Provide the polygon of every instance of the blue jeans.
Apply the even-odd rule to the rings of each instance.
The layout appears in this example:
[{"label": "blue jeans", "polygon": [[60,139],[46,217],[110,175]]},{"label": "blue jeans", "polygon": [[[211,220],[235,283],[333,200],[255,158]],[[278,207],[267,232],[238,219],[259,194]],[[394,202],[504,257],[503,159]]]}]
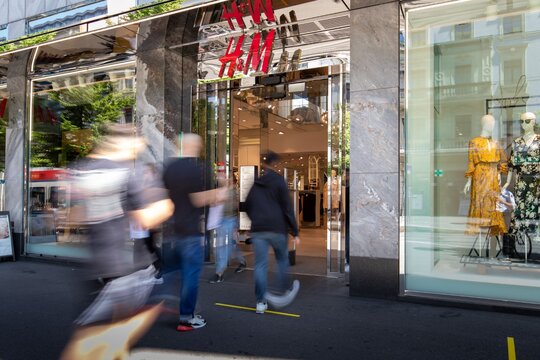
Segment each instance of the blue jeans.
[{"label": "blue jeans", "polygon": [[216,274],[222,275],[225,271],[230,256],[234,253],[239,263],[244,264],[246,263],[244,258],[239,251],[236,245],[235,237],[235,233],[237,229],[238,222],[236,217],[224,217],[220,226],[216,231],[217,235],[216,246]]},{"label": "blue jeans", "polygon": [[269,247],[273,248],[278,268],[278,279],[281,292],[287,290],[289,285],[289,279],[287,271],[289,263],[288,254],[288,239],[287,234],[267,232],[252,233],[251,237],[255,252],[255,269],[254,273],[255,281],[255,290],[257,302],[261,302],[265,301],[265,295],[267,291],[268,253]]},{"label": "blue jeans", "polygon": [[171,252],[172,258],[168,256],[169,260],[165,264],[165,272],[168,273],[166,279],[166,284],[172,278],[170,273],[179,269],[181,278],[180,297],[180,321],[190,320],[194,314],[196,306],[198,293],[200,273],[203,265],[203,240],[202,236],[186,236],[174,235],[171,240]]}]

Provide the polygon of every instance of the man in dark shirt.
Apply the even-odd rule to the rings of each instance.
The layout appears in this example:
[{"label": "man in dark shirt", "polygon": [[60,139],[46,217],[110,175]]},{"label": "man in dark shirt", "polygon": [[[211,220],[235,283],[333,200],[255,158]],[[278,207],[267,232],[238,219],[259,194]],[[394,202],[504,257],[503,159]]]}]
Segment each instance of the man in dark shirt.
[{"label": "man in dark shirt", "polygon": [[[257,304],[256,313],[264,313],[267,308],[267,301],[275,307],[284,307],[294,300],[299,288],[299,282],[295,280],[291,291],[287,291],[289,284],[287,272],[288,268],[288,229],[290,228],[295,242],[299,243],[298,230],[296,219],[291,203],[287,186],[284,178],[272,169],[279,159],[277,153],[269,152],[264,158],[263,164],[264,175],[255,181],[246,199],[246,211],[251,221],[251,237],[255,252],[255,288]],[[279,297],[267,292],[268,251],[269,247],[273,248],[277,264],[281,289],[285,294]]]},{"label": "man in dark shirt", "polygon": [[205,182],[206,167],[201,164],[198,158],[202,149],[202,140],[197,134],[182,134],[180,142],[180,157],[172,161],[166,166],[163,176],[163,181],[171,199],[174,204],[174,212],[173,217],[174,223],[173,248],[178,259],[182,276],[182,284],[180,292],[180,310],[178,331],[189,331],[205,326],[207,321],[201,316],[194,314],[197,300],[200,273],[203,265],[203,239],[204,235],[201,223],[204,207],[224,200],[226,195],[222,189],[206,189]]}]

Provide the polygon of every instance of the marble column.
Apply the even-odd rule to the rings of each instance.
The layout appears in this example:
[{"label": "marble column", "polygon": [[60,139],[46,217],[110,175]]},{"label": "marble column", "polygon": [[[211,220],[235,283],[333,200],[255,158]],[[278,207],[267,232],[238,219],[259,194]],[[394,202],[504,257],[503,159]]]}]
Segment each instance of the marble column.
[{"label": "marble column", "polygon": [[23,209],[25,196],[24,187],[24,165],[25,131],[27,108],[27,97],[28,81],[26,75],[30,55],[31,51],[23,51],[12,55],[9,64],[7,74],[7,84],[9,92],[9,101],[8,106],[9,110],[9,119],[8,126],[6,130],[6,149],[5,190],[6,210],[10,212],[11,219],[14,223],[15,240],[22,239],[24,224],[24,214]]},{"label": "marble column", "polygon": [[187,12],[141,23],[139,31],[137,57],[137,126],[148,141],[150,150],[145,160],[154,161],[160,164],[167,158],[176,154],[176,139],[179,131],[189,131],[191,127],[191,92],[197,78],[197,45],[193,45],[174,49],[168,48],[173,45],[196,41],[198,28],[194,27],[195,13]]},{"label": "marble column", "polygon": [[350,199],[350,295],[384,297],[394,297],[398,295],[399,287],[398,247],[399,239],[399,1],[379,0],[353,0],[351,10],[351,123],[350,136],[351,142]]}]

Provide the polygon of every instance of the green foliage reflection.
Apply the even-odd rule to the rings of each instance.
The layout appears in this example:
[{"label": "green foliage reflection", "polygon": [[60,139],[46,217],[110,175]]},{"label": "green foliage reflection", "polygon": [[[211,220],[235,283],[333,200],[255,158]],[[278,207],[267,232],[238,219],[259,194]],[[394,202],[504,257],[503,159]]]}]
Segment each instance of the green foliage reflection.
[{"label": "green foliage reflection", "polygon": [[[107,81],[86,86],[63,89],[49,92],[46,97],[36,96],[34,112],[34,124],[32,136],[31,167],[55,167],[64,166],[73,161],[84,157],[91,151],[93,144],[97,142],[101,136],[105,125],[118,120],[126,110],[131,111],[135,103],[135,94],[133,90],[119,91],[114,87],[112,82]],[[58,110],[53,112],[52,118],[36,116],[39,112],[44,113],[38,108],[42,103],[49,109],[53,107]]]},{"label": "green foliage reflection", "polygon": [[[144,4],[144,9],[137,10],[137,8],[134,9],[136,10],[125,15],[125,20],[130,21],[138,20],[144,18],[164,13],[175,10],[180,8],[184,0],[177,0],[164,3],[163,4],[163,0],[157,0],[148,4]],[[153,5],[155,6],[148,6]]]}]

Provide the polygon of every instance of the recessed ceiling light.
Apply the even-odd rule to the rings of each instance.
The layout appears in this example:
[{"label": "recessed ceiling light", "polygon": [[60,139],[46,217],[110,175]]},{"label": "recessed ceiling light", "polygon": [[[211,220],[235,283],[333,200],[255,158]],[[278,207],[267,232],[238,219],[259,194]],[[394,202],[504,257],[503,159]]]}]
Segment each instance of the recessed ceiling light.
[{"label": "recessed ceiling light", "polygon": [[245,118],[244,120],[243,118],[242,122],[246,122]]},{"label": "recessed ceiling light", "polygon": [[271,128],[269,129],[272,131],[275,129]]},{"label": "recessed ceiling light", "polygon": [[278,134],[281,135],[283,135],[285,133],[281,131],[280,130]]},{"label": "recessed ceiling light", "polygon": [[278,124],[281,124],[281,121],[276,120],[275,122]]},{"label": "recessed ceiling light", "polygon": [[242,107],[238,107],[238,110],[243,110],[243,108]]}]

